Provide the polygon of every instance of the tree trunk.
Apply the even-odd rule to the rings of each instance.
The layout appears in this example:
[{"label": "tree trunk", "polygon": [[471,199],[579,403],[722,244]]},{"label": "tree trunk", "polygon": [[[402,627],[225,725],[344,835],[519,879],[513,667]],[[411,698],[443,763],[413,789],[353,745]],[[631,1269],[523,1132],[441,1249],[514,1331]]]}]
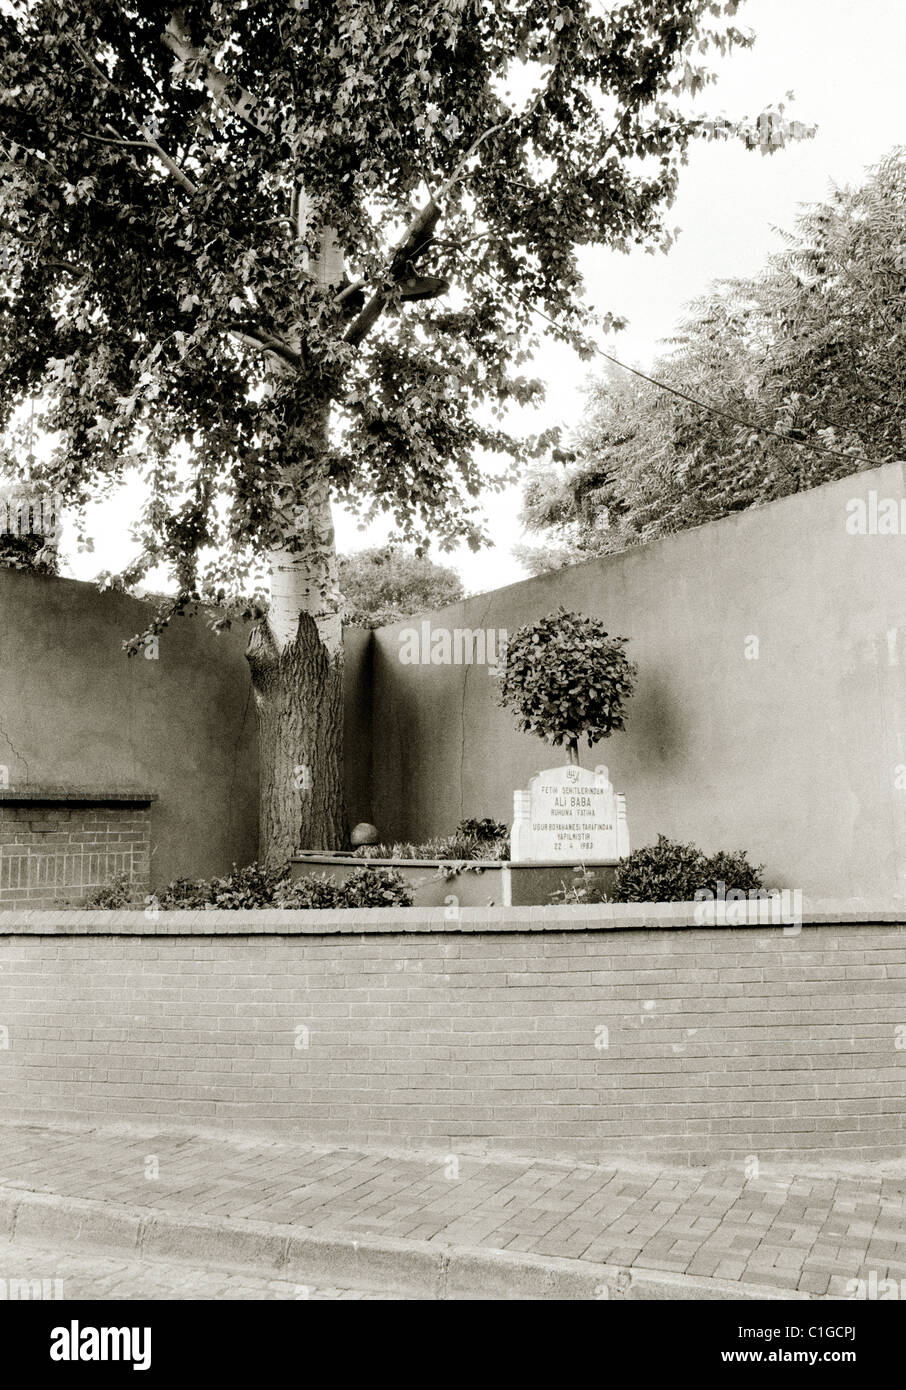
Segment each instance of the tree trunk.
[{"label": "tree trunk", "polygon": [[578,742],[576,739],[568,740],[566,747],[567,757],[567,765],[579,765],[578,748]]},{"label": "tree trunk", "polygon": [[316,623],[308,613],[300,612],[296,638],[279,649],[267,624],[259,624],[250,637],[248,652],[256,701],[259,749],[260,860],[276,868],[299,849],[333,849],[342,847],[347,835],[343,802],[343,695],[342,662],[332,658],[321,640]]},{"label": "tree trunk", "polygon": [[343,776],[343,680],[342,601],[339,591],[328,481],[326,477],[309,484],[306,503],[299,515],[300,551],[276,551],[271,557],[272,591],[269,615],[252,630],[247,651],[256,703],[259,749],[260,861],[275,868],[300,849],[340,849],[346,841]]}]

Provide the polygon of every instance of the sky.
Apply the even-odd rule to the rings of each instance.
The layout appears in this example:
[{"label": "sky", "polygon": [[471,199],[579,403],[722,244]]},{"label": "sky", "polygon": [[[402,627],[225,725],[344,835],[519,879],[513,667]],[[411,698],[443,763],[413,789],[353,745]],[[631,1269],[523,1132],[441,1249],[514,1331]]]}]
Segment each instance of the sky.
[{"label": "sky", "polygon": [[[745,0],[735,22],[758,35],[753,49],[708,57],[720,80],[706,92],[701,104],[709,113],[751,118],[792,90],[796,98],[786,115],[818,126],[817,135],[767,157],[736,142],[695,145],[681,174],[678,196],[666,222],[682,232],[667,256],[634,251],[627,256],[599,248],[581,252],[589,303],[601,314],[608,311],[630,320],[627,329],[601,341],[602,348],[630,364],[648,368],[683,316],[683,306],[704,292],[714,279],[755,274],[780,244],[775,228],[792,228],[800,205],[825,199],[831,184],[859,183],[864,170],[898,144],[906,144],[906,59],[906,2],[902,0]],[[479,593],[527,577],[510,552],[515,543],[540,539],[523,536],[518,520],[522,492],[519,486],[485,497],[484,508],[494,546],[474,554],[466,548],[433,557],[458,569],[468,593]],[[539,409],[523,412],[525,433],[559,423],[567,436],[580,419],[583,407],[582,382],[598,370],[562,346],[546,343],[536,356],[533,372],[547,384],[546,401]],[[94,554],[78,555],[67,527],[61,545],[70,560],[63,573],[90,580],[102,569],[116,569],[128,560],[132,550],[125,532],[130,517],[124,499],[114,499],[89,510],[89,529],[95,540]],[[347,551],[383,542],[390,527],[379,523],[361,532],[354,516],[336,508],[337,548]]]}]

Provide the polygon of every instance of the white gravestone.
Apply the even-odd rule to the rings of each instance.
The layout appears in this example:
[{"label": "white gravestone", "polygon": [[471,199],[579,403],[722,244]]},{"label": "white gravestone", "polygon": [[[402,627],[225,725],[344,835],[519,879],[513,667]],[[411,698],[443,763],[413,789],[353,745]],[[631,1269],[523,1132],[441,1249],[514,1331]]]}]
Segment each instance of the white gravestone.
[{"label": "white gravestone", "polygon": [[609,780],[607,767],[600,766],[593,772],[575,765],[565,765],[540,772],[531,779],[529,790],[514,792],[514,822],[511,834],[510,862],[549,861],[574,863],[584,860],[616,860],[629,854],[629,841],[624,797],[616,794]]}]

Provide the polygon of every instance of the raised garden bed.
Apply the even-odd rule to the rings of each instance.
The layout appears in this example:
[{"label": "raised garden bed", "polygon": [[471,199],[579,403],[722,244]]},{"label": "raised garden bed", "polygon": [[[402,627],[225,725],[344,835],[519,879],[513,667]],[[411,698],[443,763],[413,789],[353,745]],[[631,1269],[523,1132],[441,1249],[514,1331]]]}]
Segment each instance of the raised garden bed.
[{"label": "raised garden bed", "polygon": [[[354,870],[366,864],[370,867],[392,869],[405,879],[413,894],[413,905],[419,907],[445,906],[451,902],[462,907],[548,905],[553,892],[573,883],[575,865],[550,861],[527,864],[496,860],[412,860],[392,858],[364,858],[321,851],[295,855],[291,862],[291,875],[296,878],[313,873],[323,873],[336,882],[341,882]],[[604,892],[610,894],[618,860],[586,862],[583,867],[593,873]]]}]

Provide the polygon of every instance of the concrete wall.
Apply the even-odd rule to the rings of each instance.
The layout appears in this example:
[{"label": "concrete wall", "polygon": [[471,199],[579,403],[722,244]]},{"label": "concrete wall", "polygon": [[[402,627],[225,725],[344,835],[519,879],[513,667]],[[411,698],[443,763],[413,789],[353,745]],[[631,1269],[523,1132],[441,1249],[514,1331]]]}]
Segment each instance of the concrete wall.
[{"label": "concrete wall", "polygon": [[344,628],[344,760],[346,811],[350,829],[361,821],[370,821],[372,802],[372,663],[374,648],[371,629]]},{"label": "concrete wall", "polygon": [[0,1090],[4,1118],[205,1125],[282,1132],[302,1141],[422,1144],[452,1152],[492,1149],[598,1159],[621,1152],[685,1163],[802,1158],[901,1158],[906,1130],[906,1053],[898,1045],[906,964],[906,926],[832,920],[791,935],[770,926],[665,928],[665,914],[644,912],[636,929],[597,929],[593,911],[549,910],[544,921],[525,909],[464,911],[453,928],[441,909],[347,913],[164,913],[152,924],[138,914],[42,914],[45,924],[7,912],[0,927],[0,1019],[9,1037],[0,1047]]},{"label": "concrete wall", "polygon": [[[851,535],[846,528],[848,501],[904,497],[904,465],[889,465],[638,549],[498,590],[429,616],[430,629],[508,629],[564,606],[601,616],[614,633],[627,635],[640,672],[627,732],[580,754],[586,766],[607,763],[616,789],[627,796],[631,840],[638,846],[663,833],[712,849],[745,847],[773,885],[827,895],[906,896],[906,534]],[[215,637],[202,618],[177,620],[160,638],[158,661],[123,656],[121,642],[146,623],[147,605],[85,584],[2,569],[0,573],[0,762],[15,785],[136,786],[158,793],[152,812],[152,887],[181,874],[206,877],[257,855],[257,758],[250,684],[241,629]],[[512,791],[563,755],[515,729],[512,717],[498,707],[487,664],[402,664],[401,633],[422,619],[395,627],[346,633],[346,784],[349,821],[375,820],[384,840],[449,833],[463,815],[512,819]]]},{"label": "concrete wall", "polygon": [[121,643],[147,624],[149,605],[115,593],[100,594],[95,585],[0,568],[0,760],[14,786],[139,787],[158,794],[151,810],[151,886],[156,889],[179,875],[206,876],[227,871],[234,860],[245,864],[257,855],[257,756],[249,674],[244,658],[245,632],[237,630],[215,636],[202,617],[178,619],[160,636],[158,660],[125,656]]},{"label": "concrete wall", "polygon": [[[627,732],[579,753],[584,766],[607,763],[615,789],[626,794],[633,845],[651,843],[660,832],[709,849],[745,847],[772,884],[830,896],[877,895],[901,902],[906,894],[906,535],[848,535],[847,503],[851,498],[904,497],[904,464],[865,473],[624,553],[501,589],[430,615],[431,628],[515,628],[563,606],[604,618],[610,632],[630,637],[629,651],[640,669]],[[515,730],[512,716],[495,705],[495,684],[485,665],[402,665],[401,631],[422,621],[376,632],[373,671],[373,818],[385,840],[450,833],[462,815],[512,820],[512,792],[539,769],[560,763],[562,754]]]}]

